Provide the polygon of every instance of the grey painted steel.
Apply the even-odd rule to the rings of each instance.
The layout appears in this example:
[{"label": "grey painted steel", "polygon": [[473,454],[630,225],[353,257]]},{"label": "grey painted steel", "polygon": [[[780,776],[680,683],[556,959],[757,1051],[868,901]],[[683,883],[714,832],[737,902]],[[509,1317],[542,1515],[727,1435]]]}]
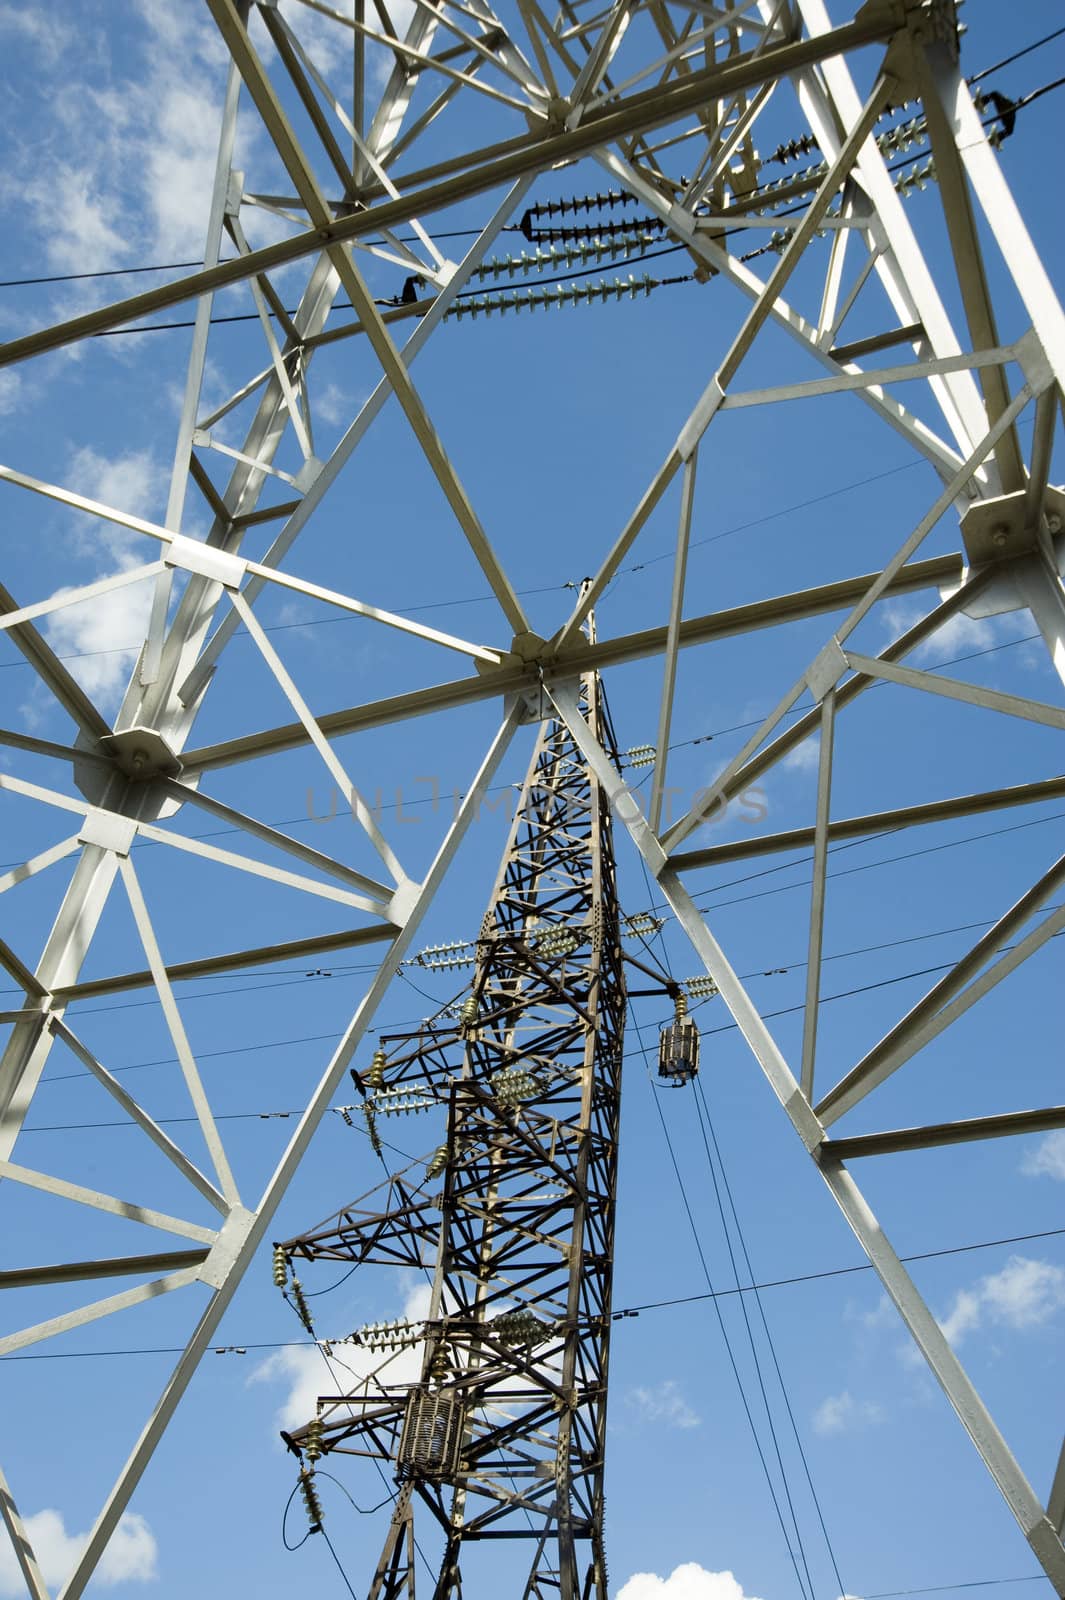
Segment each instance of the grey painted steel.
[{"label": "grey painted steel", "polygon": [[[381,41],[360,7],[339,22],[352,53],[351,99],[337,103],[300,28],[305,10],[328,22],[330,7],[207,0],[230,56],[202,270],[3,345],[0,365],[23,362],[194,299],[197,307],[163,524],[3,467],[3,493],[32,492],[149,542],[145,566],[25,603],[0,588],[0,627],[78,731],[67,746],[10,726],[0,739],[13,758],[59,760],[78,793],[0,773],[0,789],[77,831],[0,876],[2,908],[77,856],[37,962],[14,933],[0,944],[0,963],[23,993],[0,1064],[0,1177],[52,1198],[186,1238],[194,1248],[16,1266],[1,1280],[16,1305],[19,1287],[137,1277],[143,1281],[7,1335],[0,1348],[17,1349],[194,1283],[207,1302],[100,1514],[62,1600],[81,1596],[467,830],[519,724],[559,711],[987,1467],[1058,1594],[1065,1595],[1065,1449],[1044,1509],[844,1164],[861,1158],[1060,1127],[1059,1106],[830,1140],[824,1130],[1062,931],[1061,910],[1026,925],[1061,879],[1053,866],[828,1095],[816,1101],[818,991],[829,846],[845,838],[1060,798],[1065,779],[1049,778],[857,817],[833,815],[833,732],[878,680],[1060,731],[1063,707],[935,676],[903,660],[959,614],[1027,608],[1065,683],[1065,596],[1058,570],[1059,509],[1050,477],[1065,375],[1065,316],[1005,181],[956,58],[950,0],[873,0],[833,29],[821,0],[746,6],[743,32],[695,0],[681,37],[654,0],[620,0],[568,38],[534,0],[517,0],[527,43],[483,1],[415,3],[377,101],[365,51]],[[531,635],[507,565],[453,465],[410,369],[537,177],[583,157],[640,200],[674,243],[748,302],[739,333],[676,428],[675,443],[621,527],[606,530],[596,576],[548,642]],[[719,414],[848,393],[939,475],[944,489],[881,570],[695,617],[684,616],[698,449]],[[359,946],[374,972],[261,1197],[245,1204],[182,1020],[178,981]],[[354,788],[336,740],[489,701],[503,721],[423,879],[415,880],[364,800],[353,802],[361,834],[383,867],[383,882],[220,799],[211,782],[239,763],[303,749],[349,794]],[[433,475],[498,604],[487,638],[461,639],[281,568],[391,395],[409,423],[412,456]],[[662,833],[679,652],[839,612],[820,650],[697,806]],[[681,877],[764,853],[814,847],[803,1045],[793,1071]],[[169,1162],[190,1202],[213,1207],[210,1226],[25,1165],[12,1154],[53,1047],[73,1056]],[[335,605],[400,639],[465,655],[477,671],[329,713],[313,712],[254,609],[260,596],[280,593]],[[166,960],[154,905],[129,852],[142,841],[236,881],[270,885],[345,914],[343,929],[218,953],[209,938],[190,960]],[[211,1160],[202,1172],[65,1020],[74,1001],[138,989],[158,997]],[[106,718],[36,627],[79,599],[108,596],[146,572],[156,582],[152,619],[122,708]],[[580,714],[572,685],[578,675],[655,657],[664,661],[650,821]],[[772,769],[820,726],[823,744],[813,825],[700,850],[681,848],[708,809]],[[640,632],[588,642],[580,626],[677,476],[684,478],[669,609]],[[923,94],[956,282],[937,282],[874,131],[885,98]],[[193,747],[192,731],[240,623],[297,721]],[[313,456],[314,353],[358,331],[379,376],[325,463]],[[293,235],[249,251],[242,215],[254,187],[232,169],[239,122],[249,100],[262,137],[297,193],[261,200],[298,223]],[[244,286],[263,348],[232,394],[202,415],[214,294]],[[789,83],[825,164],[765,196],[754,151],[760,120]],[[847,651],[848,636],[885,598],[939,587],[940,599],[876,657]],[[81,966],[106,927],[113,896],[130,907],[147,966],[83,979]],[[742,366],[767,329],[783,331],[819,378],[740,389]],[[456,101],[518,131],[435,160],[433,121]],[[435,243],[431,218],[496,189],[492,216],[457,266]],[[986,227],[1033,327],[1014,346],[1003,342],[980,240]],[[377,308],[358,264],[364,249],[425,278],[417,303]],[[13,1492],[0,1474],[0,1510],[31,1600],[49,1600]],[[970,508],[996,516],[999,503],[1021,544],[969,560]],[[225,850],[165,824],[184,805],[246,835],[245,845]],[[847,319],[874,287],[898,325],[851,340]],[[797,285],[813,274],[818,230],[831,233],[818,310],[805,315]],[[268,274],[300,262],[305,276],[295,312],[287,312]],[[764,277],[742,254],[781,226],[783,255]],[[264,19],[278,58],[265,62],[244,25],[252,8]],[[929,533],[965,516],[945,555],[921,557]],[[862,48],[874,91],[862,106],[847,57]],[[241,551],[249,529],[279,523],[260,562]],[[216,432],[247,401],[250,417],[239,445]],[[188,538],[190,487],[211,528],[205,540]],[[931,402],[908,410],[890,387],[904,376]],[[1015,426],[1032,401],[1036,424],[1027,462]],[[342,288],[355,308],[355,323],[326,325]],[[902,351],[898,366],[862,366],[882,349]],[[324,169],[344,197],[334,206],[315,174]],[[965,315],[964,347],[946,309],[957,302]],[[809,689],[816,708],[785,722]],[[675,149],[692,178],[670,178]],[[685,118],[693,139],[671,142]],[[184,590],[168,610],[175,572]]]}]

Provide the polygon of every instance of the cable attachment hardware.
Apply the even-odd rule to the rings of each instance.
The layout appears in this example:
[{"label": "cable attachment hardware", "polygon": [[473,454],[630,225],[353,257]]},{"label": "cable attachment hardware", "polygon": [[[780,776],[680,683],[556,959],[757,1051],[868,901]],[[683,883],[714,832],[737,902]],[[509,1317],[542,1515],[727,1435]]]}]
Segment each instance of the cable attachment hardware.
[{"label": "cable attachment hardware", "polygon": [[323,1453],[323,1423],[320,1413],[316,1415],[308,1425],[304,1447],[304,1453],[307,1461],[313,1466],[321,1457]]},{"label": "cable attachment hardware", "polygon": [[424,1089],[401,1083],[379,1088],[366,1100],[365,1110],[375,1117],[379,1115],[390,1116],[429,1110],[437,1104],[435,1096]]},{"label": "cable attachment hardware", "polygon": [[323,1521],[322,1507],[315,1487],[313,1470],[305,1468],[299,1472],[298,1484],[304,1503],[310,1525],[311,1532],[321,1532]]},{"label": "cable attachment hardware", "polygon": [[375,1108],[371,1101],[367,1100],[362,1107],[368,1135],[372,1149],[379,1159],[383,1160],[383,1150],[376,1126]]},{"label": "cable attachment hardware", "polygon": [[537,1075],[523,1068],[509,1068],[496,1073],[489,1080],[497,1101],[506,1108],[512,1108],[541,1091],[545,1087]]},{"label": "cable attachment hardware", "polygon": [[527,239],[532,239],[534,218],[562,216],[595,210],[607,210],[637,203],[637,197],[629,191],[610,190],[603,193],[534,204],[526,209],[518,226]]},{"label": "cable attachment hardware", "polygon": [[501,1313],[487,1325],[487,1331],[503,1343],[513,1346],[523,1346],[527,1351],[546,1341],[551,1335],[552,1327],[526,1307]]},{"label": "cable attachment hardware", "polygon": [[574,929],[566,925],[556,924],[534,934],[531,942],[538,956],[545,957],[563,957],[571,953],[581,945],[581,937]]},{"label": "cable attachment hardware", "polygon": [[674,995],[675,1020],[661,1030],[658,1076],[674,1086],[681,1086],[691,1081],[698,1074],[700,1043],[698,1028],[688,1015],[688,997],[682,989]]},{"label": "cable attachment hardware", "polygon": [[293,1275],[289,1286],[293,1304],[300,1318],[308,1333],[314,1336],[314,1330],[310,1312],[299,1279]]},{"label": "cable attachment hardware", "polygon": [[387,1058],[384,1050],[379,1047],[374,1053],[369,1067],[367,1071],[365,1081],[368,1088],[375,1090],[381,1087],[384,1079],[384,1070]]},{"label": "cable attachment hardware", "polygon": [[369,1324],[352,1334],[351,1342],[372,1351],[398,1351],[412,1347],[422,1342],[424,1325],[402,1318],[397,1320]]}]

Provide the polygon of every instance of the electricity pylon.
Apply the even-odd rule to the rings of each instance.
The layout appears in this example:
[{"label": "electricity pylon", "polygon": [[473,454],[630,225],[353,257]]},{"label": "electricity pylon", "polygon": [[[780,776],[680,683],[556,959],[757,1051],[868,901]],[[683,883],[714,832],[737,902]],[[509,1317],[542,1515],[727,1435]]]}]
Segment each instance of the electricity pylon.
[{"label": "electricity pylon", "polygon": [[[88,584],[50,566],[0,592],[3,630],[40,682],[46,726],[28,694],[1,735],[8,852],[0,959],[15,989],[0,1069],[0,1173],[19,1251],[0,1279],[15,1314],[3,1355],[169,1298],[182,1351],[114,1479],[101,1468],[101,1509],[63,1597],[81,1596],[371,1023],[523,721],[561,717],[657,888],[697,952],[820,1179],[825,1182],[1057,1593],[1065,1595],[1065,1453],[1034,1488],[856,1182],[860,1161],[1065,1126],[1062,1108],[978,1040],[945,1116],[927,1110],[912,1065],[1062,931],[1065,860],[1046,859],[979,940],[878,1038],[838,1059],[819,1026],[829,853],[837,842],[1060,799],[1065,779],[1016,754],[1025,731],[1063,730],[1063,704],[927,671],[916,654],[956,619],[1029,611],[1058,675],[1065,676],[1065,596],[1059,576],[1065,495],[1051,482],[1065,367],[1065,317],[993,148],[1014,130],[1018,108],[972,92],[962,70],[952,0],[868,0],[833,23],[822,0],[621,0],[600,10],[567,0],[550,20],[535,0],[413,0],[411,10],[206,0],[230,58],[202,269],[8,340],[0,364],[50,375],[49,354],[78,345],[87,374],[125,328],[192,302],[195,321],[165,510],[154,520],[42,465],[63,442],[43,428],[33,471],[4,466],[5,495],[29,538],[11,541],[14,558],[49,544],[29,507],[75,514],[101,568]],[[513,530],[486,526],[454,462],[462,408],[434,420],[414,370],[423,350],[487,315],[607,315],[606,301],[668,291],[650,277],[529,287],[531,274],[641,261],[656,240],[678,252],[693,300],[682,338],[706,363],[690,391],[670,397],[672,440],[628,516],[573,533],[590,585],[575,603],[532,620],[512,580]],[[695,476],[728,411],[771,463],[780,411],[844,397],[937,477],[924,513],[817,583],[789,591],[768,560],[733,606],[689,576],[687,555],[706,509]],[[242,1173],[182,1019],[184,982],[353,948],[372,959],[372,974],[264,1187]],[[476,565],[496,603],[495,624],[474,640],[427,626],[413,612],[407,542],[393,539],[387,595],[317,582],[292,554],[393,400],[415,469],[441,494],[432,543]],[[813,851],[802,1043],[785,1051],[688,886],[732,862],[798,847]],[[707,658],[742,634],[780,691],[773,711],[682,818],[663,818],[682,651]],[[836,725],[866,717],[867,689],[886,682],[916,710],[944,712],[944,752],[967,748],[969,716],[1013,733],[986,746],[995,774],[976,792],[935,793],[903,749],[904,802],[885,809],[874,774],[853,767]],[[420,862],[368,798],[398,777],[376,735],[493,704],[501,716],[487,748],[463,745],[463,798]],[[291,598],[384,630],[407,670],[404,689],[341,706],[323,684],[302,691],[263,607]],[[85,1005],[140,991],[155,997],[197,1133],[174,1138],[111,1066]],[[646,817],[581,713],[573,680],[637,662],[662,662],[655,753]],[[47,630],[70,607],[101,604],[138,581],[153,593],[131,683],[116,715],[75,679]],[[16,1147],[54,1053],[120,1108],[135,1143],[166,1169],[96,1151],[90,1129],[54,1168]],[[820,734],[818,794],[805,826],[703,848],[693,839],[705,816]],[[582,626],[648,529],[661,530],[678,493],[671,599],[636,631],[585,639]],[[272,762],[317,761],[353,807],[352,843],[329,851],[276,824]],[[335,352],[361,350],[374,379],[333,449],[318,442]],[[0,1510],[32,1600],[48,1595],[25,1525],[17,1465],[0,1483]],[[765,642],[822,618],[825,634],[797,674]],[[160,394],[159,357],[125,372],[130,409]],[[883,1084],[914,1093],[908,1124],[885,1128],[877,1113]],[[839,434],[813,425],[808,452],[839,482]],[[259,335],[209,366],[237,316]],[[534,246],[533,256],[489,255],[512,225]],[[449,252],[481,196],[481,225],[457,260]],[[39,1217],[62,1213],[61,1246],[36,1242]],[[254,1035],[254,1013],[234,999],[233,1029]],[[920,609],[903,629],[890,609],[902,595]],[[164,921],[186,895],[204,914]],[[264,687],[289,710],[255,714]],[[516,432],[514,481],[532,472]],[[227,394],[208,396],[207,374],[226,373]],[[234,829],[224,848],[199,834]],[[742,386],[755,353],[759,387]]]},{"label": "electricity pylon", "polygon": [[[446,1531],[433,1600],[452,1600],[477,1575],[470,1548],[502,1537],[532,1547],[521,1593],[528,1600],[607,1600],[603,1534],[603,1479],[621,1073],[626,1001],[610,812],[604,794],[561,719],[549,719],[540,732],[490,905],[477,938],[474,978],[454,1020],[385,1039],[370,1068],[355,1075],[373,1139],[379,1118],[438,1109],[446,1113],[446,1139],[416,1176],[407,1171],[388,1181],[383,1209],[364,1196],[328,1222],[278,1248],[279,1277],[302,1259],[399,1264],[425,1272],[432,1289],[426,1322],[375,1326],[353,1335],[353,1344],[379,1351],[411,1346],[422,1351],[420,1379],[412,1385],[374,1377],[347,1395],[322,1397],[314,1420],[287,1439],[312,1464],[330,1451],[372,1457],[394,1472],[401,1487],[370,1593],[371,1600],[397,1600],[415,1594],[415,1508],[432,1529]],[[618,761],[597,673],[582,678],[578,712],[596,741]]]}]

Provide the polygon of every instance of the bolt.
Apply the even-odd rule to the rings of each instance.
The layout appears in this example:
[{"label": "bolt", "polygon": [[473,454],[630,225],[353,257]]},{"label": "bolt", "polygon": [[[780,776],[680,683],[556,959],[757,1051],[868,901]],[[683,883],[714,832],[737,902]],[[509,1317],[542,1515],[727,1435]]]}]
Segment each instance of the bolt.
[{"label": "bolt", "polygon": [[1049,532],[1053,535],[1059,534],[1062,528],[1062,519],[1060,515],[1056,513],[1051,513],[1047,519],[1047,524]]},{"label": "bolt", "polygon": [[135,773],[139,773],[146,767],[148,760],[147,752],[139,749],[133,752],[131,759],[131,765]]},{"label": "bolt", "polygon": [[1001,547],[1007,543],[1010,532],[1008,525],[1000,524],[994,528],[992,535],[992,541],[996,547]]}]

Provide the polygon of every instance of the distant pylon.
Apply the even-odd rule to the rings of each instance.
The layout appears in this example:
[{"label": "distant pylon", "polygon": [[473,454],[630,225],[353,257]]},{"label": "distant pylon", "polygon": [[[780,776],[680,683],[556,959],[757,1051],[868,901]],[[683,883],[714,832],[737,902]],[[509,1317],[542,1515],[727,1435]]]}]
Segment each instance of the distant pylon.
[{"label": "distant pylon", "polygon": [[[564,722],[544,722],[476,948],[475,974],[456,1021],[441,1020],[415,1034],[389,1037],[369,1069],[355,1075],[374,1142],[379,1119],[401,1111],[446,1108],[447,1140],[424,1166],[390,1179],[383,1208],[368,1198],[281,1247],[286,1261],[323,1258],[432,1267],[432,1296],[426,1321],[365,1329],[356,1339],[387,1354],[404,1344],[421,1346],[421,1376],[414,1384],[370,1380],[351,1395],[319,1399],[316,1419],[288,1437],[305,1461],[332,1451],[369,1455],[390,1466],[401,1488],[370,1591],[371,1600],[395,1600],[414,1593],[414,1513],[423,1506],[444,1535],[435,1600],[461,1595],[472,1545],[503,1534],[532,1545],[523,1596],[607,1600],[603,1537],[603,1478],[621,1066],[626,1004],[609,808]],[[582,678],[581,711],[593,735],[617,757],[598,674]]]}]

